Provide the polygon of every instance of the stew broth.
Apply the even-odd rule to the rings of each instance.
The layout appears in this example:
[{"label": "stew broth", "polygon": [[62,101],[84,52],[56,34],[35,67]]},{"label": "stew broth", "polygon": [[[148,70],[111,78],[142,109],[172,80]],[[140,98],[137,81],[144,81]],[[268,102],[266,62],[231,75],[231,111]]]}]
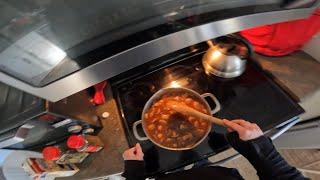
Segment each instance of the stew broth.
[{"label": "stew broth", "polygon": [[206,114],[210,114],[207,110],[204,105],[200,103],[187,94],[180,96],[162,96],[160,100],[156,101],[144,115],[146,130],[150,137],[156,142],[164,146],[172,148],[186,148],[191,147],[199,141],[205,135],[208,130],[210,123],[204,120],[198,119],[192,116],[189,116],[178,113],[168,108],[166,104],[173,101],[175,102],[184,104],[201,112]]}]

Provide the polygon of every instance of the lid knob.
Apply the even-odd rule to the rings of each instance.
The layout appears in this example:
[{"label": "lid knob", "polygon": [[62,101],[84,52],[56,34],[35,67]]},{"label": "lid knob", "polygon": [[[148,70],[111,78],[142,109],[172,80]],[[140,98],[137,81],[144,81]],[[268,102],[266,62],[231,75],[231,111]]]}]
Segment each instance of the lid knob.
[{"label": "lid knob", "polygon": [[61,151],[58,147],[52,146],[47,146],[49,147],[45,147],[42,152],[43,156],[45,160],[50,160],[52,161],[57,160],[59,159],[61,155]]},{"label": "lid knob", "polygon": [[67,146],[70,148],[74,149],[78,149],[84,146],[85,144],[85,138],[83,136],[79,135],[73,135],[69,137],[67,141]]}]

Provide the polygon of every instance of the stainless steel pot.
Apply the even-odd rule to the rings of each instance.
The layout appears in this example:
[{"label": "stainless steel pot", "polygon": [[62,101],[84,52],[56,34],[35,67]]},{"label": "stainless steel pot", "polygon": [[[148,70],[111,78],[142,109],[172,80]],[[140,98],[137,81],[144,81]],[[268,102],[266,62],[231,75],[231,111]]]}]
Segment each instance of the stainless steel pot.
[{"label": "stainless steel pot", "polygon": [[226,78],[233,78],[241,75],[245,71],[246,65],[246,61],[252,53],[252,48],[250,44],[244,39],[238,36],[232,35],[227,36],[223,36],[218,38],[213,41],[208,41],[209,48],[203,57],[202,62],[206,73],[211,75],[211,74],[219,77]]},{"label": "stainless steel pot", "polygon": [[[149,99],[145,105],[141,116],[141,120],[137,121],[133,124],[133,132],[136,139],[140,141],[144,141],[149,140],[151,141],[158,146],[164,148],[164,149],[180,151],[181,150],[186,150],[191,149],[199,145],[207,136],[211,130],[211,126],[209,126],[208,130],[202,138],[196,143],[191,147],[181,148],[173,148],[164,146],[158,143],[150,136],[146,130],[146,126],[144,118],[144,115],[154,103],[161,99],[163,95],[178,95],[187,94],[194,98],[197,101],[204,105],[207,110],[208,111],[212,113],[210,114],[214,114],[219,111],[220,111],[221,107],[221,106],[218,100],[213,94],[209,93],[205,93],[201,95],[198,93],[190,89],[179,87],[181,88],[166,88],[162,89],[157,92]],[[147,137],[143,137],[138,134],[137,127],[137,126],[141,124],[142,124],[142,127]],[[212,111],[209,105],[205,99],[206,97],[211,98],[215,103],[215,107]]]}]

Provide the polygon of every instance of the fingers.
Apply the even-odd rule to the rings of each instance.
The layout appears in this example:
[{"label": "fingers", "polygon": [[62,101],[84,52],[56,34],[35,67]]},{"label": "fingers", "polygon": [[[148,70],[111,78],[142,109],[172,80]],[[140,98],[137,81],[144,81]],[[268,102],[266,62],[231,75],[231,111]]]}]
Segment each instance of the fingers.
[{"label": "fingers", "polygon": [[230,131],[229,129],[231,129],[237,131],[241,140],[245,141],[257,138],[263,135],[263,133],[259,126],[257,124],[253,123],[240,119],[235,119],[237,120],[228,121],[230,120],[223,120],[223,122],[226,126],[228,129],[228,131]]},{"label": "fingers", "polygon": [[127,149],[123,154],[127,155],[131,155],[129,156],[136,154],[134,152],[136,151],[136,147],[132,147],[134,148]]},{"label": "fingers", "polygon": [[135,147],[128,149],[123,153],[123,159],[126,160],[143,160],[144,153],[143,155],[142,149],[139,143],[138,142],[135,146]]},{"label": "fingers", "polygon": [[229,132],[233,132],[235,130],[230,129],[232,128],[227,128],[228,133]]},{"label": "fingers", "polygon": [[250,129],[258,129],[256,128],[260,129],[260,128],[257,124],[253,123],[250,122],[242,119],[236,119],[231,121],[234,123],[236,123],[245,128]]},{"label": "fingers", "polygon": [[133,147],[129,149],[128,148],[128,153],[133,154],[135,154],[136,149],[137,148]]},{"label": "fingers", "polygon": [[129,159],[129,150],[131,149],[129,149],[125,151],[124,152],[122,155],[123,159],[125,160]]},{"label": "fingers", "polygon": [[223,120],[223,123],[229,128],[235,131],[240,132],[244,131],[245,129],[245,128],[238,124],[228,120]]},{"label": "fingers", "polygon": [[142,149],[140,144],[138,142],[135,146],[136,153],[138,156],[143,155]]},{"label": "fingers", "polygon": [[125,152],[124,150],[123,157],[126,157],[134,155],[134,152],[135,148],[129,148],[131,149],[127,149]]},{"label": "fingers", "polygon": [[255,128],[260,129],[260,127],[256,124],[254,123],[252,124]]},{"label": "fingers", "polygon": [[237,120],[232,120],[232,122],[236,123],[244,127],[251,127],[252,125],[253,124],[249,122],[241,119],[235,119]]},{"label": "fingers", "polygon": [[142,149],[139,143],[136,143],[135,148],[137,151],[142,151]]}]

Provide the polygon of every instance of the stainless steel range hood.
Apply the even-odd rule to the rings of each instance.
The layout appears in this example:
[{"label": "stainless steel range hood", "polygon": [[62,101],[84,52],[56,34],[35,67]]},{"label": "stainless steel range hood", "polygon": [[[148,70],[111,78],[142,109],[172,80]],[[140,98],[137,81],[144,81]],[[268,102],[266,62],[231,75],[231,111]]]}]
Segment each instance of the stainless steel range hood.
[{"label": "stainless steel range hood", "polygon": [[[266,10],[262,8],[261,12],[255,13],[262,5],[248,6],[241,6],[241,8],[251,7],[251,12],[238,15],[226,16],[220,15],[223,10],[215,11],[210,11],[206,3],[204,11],[198,9],[191,15],[191,10],[186,13],[180,8],[185,9],[183,5],[179,6],[180,10],[186,14],[184,14],[177,10],[164,13],[161,17],[165,19],[163,23],[167,25],[172,23],[176,26],[181,26],[180,19],[187,19],[183,22],[192,21],[199,15],[203,14],[212,15],[217,14],[221,16],[215,20],[207,22],[203,20],[207,17],[202,15],[200,23],[192,23],[186,27],[180,28],[176,28],[172,32],[161,35],[154,35],[155,38],[146,40],[115,53],[97,60],[93,55],[83,61],[87,62],[96,62],[91,64],[87,63],[81,64],[73,59],[77,59],[72,48],[63,48],[63,43],[56,41],[49,41],[50,37],[59,35],[58,27],[54,27],[49,34],[44,35],[48,30],[46,23],[46,17],[50,17],[50,13],[43,13],[44,9],[38,8],[36,14],[26,15],[9,22],[19,29],[21,23],[29,23],[37,21],[37,28],[33,29],[19,37],[14,37],[14,40],[10,39],[10,44],[0,50],[0,81],[17,88],[45,99],[52,101],[57,101],[89,87],[95,84],[138,66],[167,54],[198,43],[217,37],[246,29],[263,25],[289,21],[308,17],[318,5],[314,4],[307,8],[285,9],[277,8],[273,9],[275,1],[270,1],[271,5],[271,9]],[[148,34],[149,29],[156,28],[160,29],[161,24],[155,24],[150,27],[127,34],[116,30],[112,30],[113,34],[124,35],[114,39],[98,36],[92,47],[100,47],[104,40],[113,41],[108,44],[116,43],[119,39],[123,42],[131,43],[131,35],[136,36],[144,33]],[[54,73],[60,73],[57,79],[52,78],[43,84],[37,83],[39,78],[48,77],[50,74],[51,67],[59,66],[67,66],[60,63],[67,60],[71,70],[67,72],[60,70]],[[94,52],[94,49],[83,46],[88,40],[83,40],[82,45],[75,45],[74,46],[83,51],[79,56],[84,57],[83,54]],[[12,34],[7,27],[0,30],[0,35],[5,36],[5,39]],[[25,64],[21,64],[20,59],[16,60],[12,60],[13,57],[21,58]],[[139,22],[143,24],[151,20],[147,19]],[[131,29],[127,25],[124,30],[127,32]],[[43,59],[49,59],[44,64]],[[38,66],[42,71],[37,72]],[[33,75],[34,71],[39,74]],[[107,47],[104,51],[109,51]],[[22,59],[26,57],[30,60]],[[67,35],[64,40],[67,41]],[[44,46],[49,48],[41,48]],[[68,18],[66,15],[66,22]],[[18,74],[22,72],[25,74]]]}]

